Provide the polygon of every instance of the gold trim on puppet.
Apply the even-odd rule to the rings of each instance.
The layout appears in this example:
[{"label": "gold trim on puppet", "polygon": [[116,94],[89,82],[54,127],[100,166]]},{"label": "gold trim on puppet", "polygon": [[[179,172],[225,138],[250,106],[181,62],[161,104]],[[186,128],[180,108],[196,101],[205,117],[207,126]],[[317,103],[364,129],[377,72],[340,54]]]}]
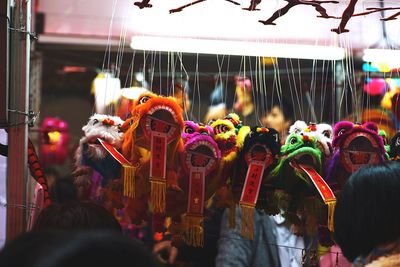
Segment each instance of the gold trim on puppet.
[{"label": "gold trim on puppet", "polygon": [[148,111],[146,115],[144,115],[145,127],[143,127],[144,133],[149,138],[152,132],[159,132],[167,135],[168,143],[175,139],[179,132],[179,126],[176,119],[176,115],[174,111],[169,107],[165,105],[158,105],[153,107]]},{"label": "gold trim on puppet", "polygon": [[[377,141],[373,138],[371,134],[362,132],[355,132],[348,136],[344,142],[341,154],[340,159],[347,172],[351,173],[357,171],[361,167],[366,165],[370,165],[379,163],[379,145]],[[364,146],[363,149],[359,149],[361,144]],[[369,143],[364,143],[361,141],[366,141]]]},{"label": "gold trim on puppet", "polygon": [[193,167],[205,168],[207,172],[216,168],[217,164],[217,150],[213,147],[211,143],[205,140],[201,140],[192,144],[186,152],[185,159],[185,166],[188,171]]},{"label": "gold trim on puppet", "polygon": [[273,163],[274,159],[274,158],[270,149],[264,144],[256,143],[257,144],[253,144],[245,155],[244,159],[248,165],[253,161],[262,162],[264,163],[266,168],[267,167],[269,166]]}]

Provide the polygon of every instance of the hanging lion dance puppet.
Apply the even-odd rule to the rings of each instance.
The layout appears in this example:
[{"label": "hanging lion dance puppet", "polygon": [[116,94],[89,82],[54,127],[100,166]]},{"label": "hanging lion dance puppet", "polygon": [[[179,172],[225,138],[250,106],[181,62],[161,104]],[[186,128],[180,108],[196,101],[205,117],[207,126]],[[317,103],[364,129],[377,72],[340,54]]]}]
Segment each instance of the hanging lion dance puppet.
[{"label": "hanging lion dance puppet", "polygon": [[122,127],[124,131],[124,138],[122,146],[122,153],[129,163],[124,165],[124,170],[123,174],[124,182],[124,195],[130,197],[126,208],[126,212],[130,217],[133,222],[139,222],[147,218],[147,208],[150,203],[153,215],[157,214],[163,217],[166,211],[166,194],[167,188],[180,192],[177,175],[179,168],[178,157],[183,148],[181,136],[184,125],[181,108],[172,97],[165,97],[150,93],[143,93],[135,103],[131,112],[131,117],[127,119]]},{"label": "hanging lion dance puppet", "polygon": [[[120,182],[121,164],[112,153],[106,149],[111,147],[117,151],[121,149],[123,138],[123,133],[121,129],[123,122],[119,117],[101,114],[95,114],[90,117],[88,122],[82,129],[84,136],[80,139],[79,146],[75,153],[75,170],[73,174],[75,177],[75,183],[79,188],[88,198],[92,199],[101,198],[97,195],[101,192],[101,196],[107,209],[111,211],[122,208],[123,204],[120,190],[121,186]],[[110,198],[111,195],[116,197]]]},{"label": "hanging lion dance puppet", "polygon": [[[203,246],[204,236],[203,221],[206,201],[210,199],[214,194],[219,184],[219,177],[216,175],[221,157],[220,149],[212,137],[214,133],[212,128],[207,125],[198,124],[191,121],[185,121],[185,126],[182,135],[184,144],[184,148],[180,158],[182,167],[179,173],[179,187],[183,190],[179,192],[167,190],[167,214],[172,215],[172,224],[171,231],[173,235],[174,244],[179,245],[181,240],[187,244],[194,247]],[[182,222],[180,216],[185,213]]]},{"label": "hanging lion dance puppet", "polygon": [[383,140],[378,134],[378,129],[376,124],[371,122],[367,122],[363,124],[357,124],[347,121],[337,122],[334,128],[334,135],[332,143],[335,152],[328,166],[326,180],[335,191],[340,191],[351,174],[364,166],[379,164],[385,160],[385,153],[386,153]]},{"label": "hanging lion dance puppet", "polygon": [[[325,177],[325,173],[326,167],[328,163],[332,156],[333,150],[332,144],[333,132],[332,126],[324,123],[318,123],[320,124],[312,123],[307,124],[303,121],[297,121],[290,127],[289,132],[290,134],[295,133],[310,136],[316,139],[318,148],[321,152],[321,158],[322,168],[320,174],[323,177]],[[324,198],[323,193],[321,196],[326,204],[329,204],[326,207],[320,206],[321,210],[317,219],[318,239],[321,245],[327,246],[331,246],[333,244],[333,240],[331,234],[333,223],[332,217],[335,203],[335,197],[332,192],[332,195],[328,198]],[[321,187],[326,185],[320,183]],[[319,193],[321,191],[318,189]],[[327,216],[323,215],[326,214]]]},{"label": "hanging lion dance puppet", "polygon": [[[316,236],[318,232],[318,221],[326,221],[325,217],[332,228],[334,206],[337,201],[332,191],[322,178],[323,168],[323,162],[325,155],[329,156],[329,149],[328,140],[324,140],[323,135],[316,131],[317,125],[311,124],[304,128],[298,126],[303,123],[297,122],[291,129],[292,133],[288,137],[285,143],[281,148],[281,157],[277,166],[271,173],[267,180],[272,192],[266,195],[272,205],[265,211],[270,214],[276,214],[281,211],[284,217],[294,226],[296,233],[301,235],[306,232],[309,235]],[[326,205],[328,209],[328,213],[326,213]]]},{"label": "hanging lion dance puppet", "polygon": [[[279,133],[274,129],[261,127],[253,127],[250,132],[246,135],[242,149],[239,153],[231,186],[235,202],[239,204],[242,216],[241,228],[241,232],[243,236],[249,239],[253,239],[254,231],[254,214],[255,208],[264,208],[267,203],[265,197],[266,190],[264,182],[264,179],[278,162],[278,157],[280,149]],[[235,214],[229,214],[229,216],[235,217]]]},{"label": "hanging lion dance puppet", "polygon": [[88,123],[81,128],[85,135],[79,140],[79,146],[75,153],[75,175],[78,176],[82,174],[86,174],[88,167],[92,168],[99,172],[104,178],[103,184],[107,184],[108,180],[116,179],[120,177],[119,169],[121,168],[117,161],[112,160],[112,157],[102,145],[99,141],[103,141],[117,149],[121,149],[123,138],[123,134],[120,128],[124,122],[119,117],[101,114],[95,114],[90,117]]},{"label": "hanging lion dance puppet", "polygon": [[313,123],[308,124],[303,121],[297,120],[291,127],[290,125],[289,134],[295,133],[303,135],[311,136],[316,138],[317,144],[323,156],[322,160],[323,165],[327,163],[327,161],[331,158],[333,151],[332,145],[333,131],[332,126],[328,124],[322,123],[317,124]]},{"label": "hanging lion dance puppet", "polygon": [[[244,139],[250,130],[250,127],[246,126],[242,126],[242,123],[238,115],[234,113],[231,113],[222,119],[218,119],[210,123],[211,128],[213,128],[214,133],[213,137],[221,152],[221,159],[216,177],[218,177],[219,184],[217,194],[217,201],[216,205],[218,208],[225,207],[229,207],[232,211],[235,208],[233,196],[229,186],[232,181],[234,167],[239,153],[243,146]],[[234,228],[234,218],[231,218],[230,225]]]}]

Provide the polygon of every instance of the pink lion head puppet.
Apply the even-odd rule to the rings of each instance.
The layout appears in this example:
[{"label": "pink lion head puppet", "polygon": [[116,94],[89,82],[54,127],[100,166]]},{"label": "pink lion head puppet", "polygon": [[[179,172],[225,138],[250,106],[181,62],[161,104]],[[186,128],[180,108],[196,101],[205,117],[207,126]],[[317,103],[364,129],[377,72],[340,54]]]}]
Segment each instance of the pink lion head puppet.
[{"label": "pink lion head puppet", "polygon": [[336,124],[334,128],[334,135],[332,143],[335,152],[328,166],[326,179],[334,190],[340,191],[350,175],[361,167],[380,163],[385,160],[385,150],[383,140],[378,134],[378,129],[376,124],[371,122],[367,122],[363,124],[354,123],[347,121],[341,121]]},{"label": "pink lion head puppet", "polygon": [[[182,136],[184,144],[184,149],[180,156],[181,160],[181,167],[179,177],[179,187],[183,189],[181,193],[171,190],[167,191],[167,213],[172,215],[174,225],[171,230],[174,242],[176,244],[183,239],[188,245],[197,246],[202,246],[204,237],[203,224],[205,204],[215,193],[219,184],[219,177],[215,175],[221,158],[221,153],[217,144],[212,138],[214,131],[210,126],[196,123],[191,121],[185,121]],[[180,216],[185,213],[183,222],[180,221]]]}]

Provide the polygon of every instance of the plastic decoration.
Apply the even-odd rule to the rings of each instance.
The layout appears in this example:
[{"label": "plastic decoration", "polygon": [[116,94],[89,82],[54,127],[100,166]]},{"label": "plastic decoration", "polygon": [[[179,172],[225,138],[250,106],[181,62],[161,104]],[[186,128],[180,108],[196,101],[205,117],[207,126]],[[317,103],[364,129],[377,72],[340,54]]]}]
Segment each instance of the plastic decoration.
[{"label": "plastic decoration", "polygon": [[68,148],[69,138],[69,128],[67,122],[64,121],[57,118],[49,117],[44,119],[40,130],[41,134],[39,150],[40,158],[40,162],[44,169],[52,165],[62,165],[66,160],[68,156],[69,152]]},{"label": "plastic decoration", "polygon": [[386,82],[385,79],[379,78],[372,78],[368,79],[364,85],[364,91],[370,95],[374,96],[379,95],[383,95],[386,91],[388,87]]},{"label": "plastic decoration", "polygon": [[50,197],[47,181],[40,163],[34,147],[30,139],[28,137],[28,161],[30,173],[31,175],[42,188],[43,190],[43,208],[44,208],[48,206],[52,203],[52,201]]},{"label": "plastic decoration", "polygon": [[233,107],[236,113],[240,114],[246,117],[252,113],[254,109],[253,99],[252,92],[252,87],[250,79],[241,77],[235,77],[236,87],[235,91],[236,97],[236,102],[235,102]]}]

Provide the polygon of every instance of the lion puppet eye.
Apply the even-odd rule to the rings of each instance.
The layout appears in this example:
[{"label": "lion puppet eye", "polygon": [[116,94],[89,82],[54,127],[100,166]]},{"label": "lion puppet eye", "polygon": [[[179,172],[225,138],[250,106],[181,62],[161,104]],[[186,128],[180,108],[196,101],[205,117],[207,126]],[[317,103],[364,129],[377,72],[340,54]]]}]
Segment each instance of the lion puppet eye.
[{"label": "lion puppet eye", "polygon": [[138,102],[140,103],[138,104],[143,104],[147,102],[149,99],[150,101],[150,97],[148,96],[144,96],[140,98]]}]

